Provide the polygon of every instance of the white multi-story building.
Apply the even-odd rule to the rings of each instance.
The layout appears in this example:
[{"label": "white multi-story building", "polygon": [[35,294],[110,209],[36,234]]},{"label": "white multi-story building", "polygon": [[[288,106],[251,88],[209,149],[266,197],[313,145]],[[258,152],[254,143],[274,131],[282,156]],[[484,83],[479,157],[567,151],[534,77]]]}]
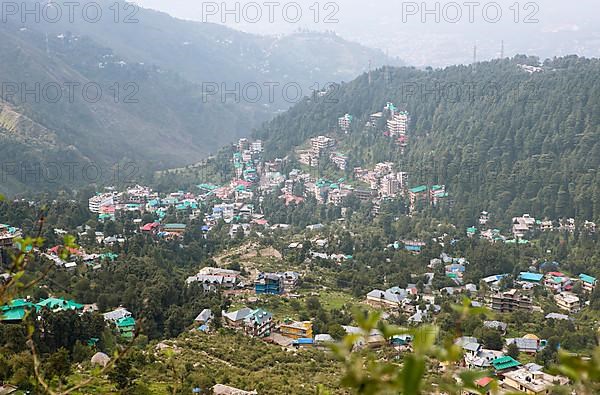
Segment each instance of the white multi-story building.
[{"label": "white multi-story building", "polygon": [[340,153],[331,153],[330,158],[331,162],[337,166],[340,170],[345,170],[347,163],[347,157],[344,155]]},{"label": "white multi-story building", "polygon": [[389,135],[393,137],[402,135],[406,135],[408,124],[408,113],[402,112],[393,115],[387,122],[387,127]]},{"label": "white multi-story building", "polygon": [[115,195],[112,193],[104,193],[91,197],[88,202],[88,206],[91,213],[100,213],[101,207],[114,205],[115,201]]},{"label": "white multi-story building", "polygon": [[572,313],[577,312],[580,308],[580,301],[579,297],[572,293],[568,292],[562,292],[555,295],[554,298],[556,303],[559,308],[566,310]]},{"label": "white multi-story building", "polygon": [[335,140],[332,139],[328,137],[322,135],[311,139],[311,147],[313,151],[314,152],[319,154],[319,155],[324,151],[331,148],[335,146]]},{"label": "white multi-story building", "polygon": [[353,116],[349,114],[345,114],[345,115],[339,118],[338,119],[338,124],[341,130],[347,133],[350,129],[353,118]]},{"label": "white multi-story building", "polygon": [[263,144],[262,140],[256,140],[252,142],[250,146],[251,151],[255,153],[261,153],[263,150]]}]

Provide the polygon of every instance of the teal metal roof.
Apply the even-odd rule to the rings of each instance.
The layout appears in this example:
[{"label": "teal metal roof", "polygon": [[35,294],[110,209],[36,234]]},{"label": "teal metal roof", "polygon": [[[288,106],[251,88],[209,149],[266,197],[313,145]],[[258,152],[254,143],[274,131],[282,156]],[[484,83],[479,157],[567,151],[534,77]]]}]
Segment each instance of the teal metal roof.
[{"label": "teal metal roof", "polygon": [[579,279],[584,282],[590,284],[594,285],[596,282],[596,278],[586,274],[583,273],[579,275]]},{"label": "teal metal roof", "polygon": [[542,280],[543,276],[543,274],[537,273],[525,272],[521,272],[519,275],[519,280],[535,282],[538,282]]},{"label": "teal metal roof", "polygon": [[421,185],[410,189],[410,192],[415,193],[419,193],[424,192],[428,189],[427,188],[425,185]]},{"label": "teal metal roof", "polygon": [[518,361],[509,356],[505,356],[494,359],[491,363],[495,370],[503,370],[519,366],[522,365]]}]

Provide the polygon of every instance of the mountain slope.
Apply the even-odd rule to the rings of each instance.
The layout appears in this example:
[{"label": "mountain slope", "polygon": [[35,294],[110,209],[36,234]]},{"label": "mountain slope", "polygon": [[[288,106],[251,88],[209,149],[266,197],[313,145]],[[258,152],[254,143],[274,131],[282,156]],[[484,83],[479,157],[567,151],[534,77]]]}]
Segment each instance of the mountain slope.
[{"label": "mountain slope", "polygon": [[[97,23],[91,23],[76,12],[72,22],[67,18],[61,18],[57,23],[29,22],[24,25],[35,27],[53,36],[70,32],[81,36],[86,35],[101,45],[112,49],[129,61],[151,64],[180,73],[183,78],[197,83],[208,82],[238,83],[273,81],[283,84],[287,82],[297,82],[304,88],[314,84],[352,79],[367,68],[370,60],[373,65],[393,64],[399,65],[401,61],[388,58],[382,51],[371,49],[346,41],[332,33],[318,33],[306,32],[283,36],[260,36],[237,31],[221,25],[180,20],[158,11],[127,6],[125,2],[105,0],[97,2],[102,10],[103,16]],[[121,8],[115,24],[115,5]],[[59,1],[62,9],[67,9],[63,2]]]},{"label": "mountain slope", "polygon": [[[203,93],[203,82],[226,83],[229,90],[237,83],[270,81],[282,84],[288,81],[302,83],[303,91],[317,81],[344,78],[360,71],[371,57],[376,58],[382,54],[345,41],[336,36],[305,33],[283,38],[263,37],[245,34],[221,26],[181,21],[151,10],[139,10],[139,24],[114,23],[109,10],[115,3],[101,2],[105,16],[99,23],[90,23],[77,18],[71,23],[66,16],[54,24],[28,18],[25,23],[10,18],[0,26],[0,78],[16,90],[3,89],[0,107],[5,115],[0,123],[0,137],[4,143],[0,149],[4,163],[11,166],[16,163],[24,169],[2,177],[5,181],[0,189],[4,193],[30,188],[76,187],[81,182],[99,181],[80,177],[76,180],[60,178],[51,182],[44,177],[23,177],[27,166],[39,166],[43,170],[51,159],[74,160],[80,169],[93,161],[109,178],[115,164],[134,162],[139,172],[196,162],[220,146],[243,135],[289,105],[280,96],[268,102],[266,90],[262,101],[250,102],[243,97],[226,103],[217,95],[207,100]],[[299,61],[306,54],[315,53],[320,44],[328,51],[306,62]],[[55,93],[57,86],[63,93],[56,103],[43,95]],[[22,96],[26,89],[33,89],[37,84],[41,87],[37,94]],[[100,88],[102,93],[100,100],[89,100],[96,92]],[[87,96],[83,91],[85,84],[92,85]],[[340,58],[325,62],[330,53]]]},{"label": "mountain slope", "polygon": [[[335,100],[306,100],[276,118],[255,134],[266,141],[266,150],[273,155],[284,155],[310,137],[335,130],[338,116],[351,112],[356,118],[354,131],[349,137],[337,136],[349,146],[350,168],[380,160],[394,160],[403,171],[408,171],[411,185],[422,183],[446,184],[455,202],[454,214],[466,224],[482,210],[551,217],[574,216],[583,219],[600,220],[600,98],[597,93],[600,89],[600,60],[571,57],[545,61],[543,71],[530,74],[517,65],[536,62],[536,58],[520,58],[482,63],[473,67],[457,66],[439,70],[421,71],[409,68],[390,68],[373,73],[371,86],[366,74],[334,91]],[[410,112],[409,145],[403,155],[389,137],[362,130],[369,115],[380,110],[389,101]]]}]

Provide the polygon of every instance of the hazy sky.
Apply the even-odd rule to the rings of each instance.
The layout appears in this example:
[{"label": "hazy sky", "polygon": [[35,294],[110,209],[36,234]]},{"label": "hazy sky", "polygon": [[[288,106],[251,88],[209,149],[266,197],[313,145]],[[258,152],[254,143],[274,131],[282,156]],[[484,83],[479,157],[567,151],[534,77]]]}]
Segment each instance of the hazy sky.
[{"label": "hazy sky", "polygon": [[[387,51],[391,55],[398,56],[417,66],[470,62],[473,57],[473,48],[476,43],[479,60],[500,56],[501,40],[505,42],[505,54],[526,53],[543,57],[576,53],[588,56],[600,56],[600,9],[595,0],[580,0],[569,3],[562,0],[526,1],[507,0],[489,1],[422,1],[368,0],[319,1],[315,0],[275,1],[263,0],[238,2],[234,1],[152,0],[136,0],[142,6],[164,11],[178,18],[225,24],[236,29],[259,34],[274,34],[289,33],[299,29],[321,30],[333,30],[345,38]],[[238,10],[228,14],[224,10],[236,10],[236,5]]]}]

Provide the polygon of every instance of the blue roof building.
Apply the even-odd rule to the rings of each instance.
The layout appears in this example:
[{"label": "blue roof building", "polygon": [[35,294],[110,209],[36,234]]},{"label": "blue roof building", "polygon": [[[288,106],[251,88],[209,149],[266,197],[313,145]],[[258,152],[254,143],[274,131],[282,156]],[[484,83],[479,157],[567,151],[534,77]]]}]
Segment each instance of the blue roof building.
[{"label": "blue roof building", "polygon": [[526,272],[521,272],[519,275],[518,280],[529,282],[538,283],[543,279],[543,274],[538,273]]}]

